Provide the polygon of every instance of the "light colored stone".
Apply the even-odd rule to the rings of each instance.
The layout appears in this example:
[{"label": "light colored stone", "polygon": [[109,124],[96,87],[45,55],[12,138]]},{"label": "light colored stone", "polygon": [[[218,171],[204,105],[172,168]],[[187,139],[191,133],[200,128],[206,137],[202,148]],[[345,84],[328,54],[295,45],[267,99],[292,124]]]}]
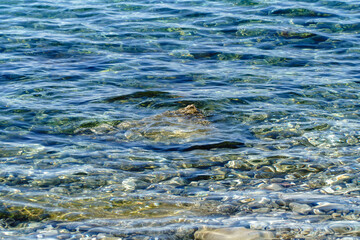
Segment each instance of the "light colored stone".
[{"label": "light colored stone", "polygon": [[269,185],[264,188],[270,190],[275,191],[281,191],[285,188],[281,186],[281,185],[277,183],[273,183]]},{"label": "light colored stone", "polygon": [[305,204],[296,203],[292,202],[294,203],[290,203],[289,206],[292,211],[295,212],[306,215],[307,214],[312,211],[312,209],[309,205]]},{"label": "light colored stone", "polygon": [[275,239],[275,237],[273,233],[269,231],[262,231],[249,229],[241,227],[237,228],[232,228],[210,229],[204,229],[200,230],[195,233],[195,240],[262,240]]}]

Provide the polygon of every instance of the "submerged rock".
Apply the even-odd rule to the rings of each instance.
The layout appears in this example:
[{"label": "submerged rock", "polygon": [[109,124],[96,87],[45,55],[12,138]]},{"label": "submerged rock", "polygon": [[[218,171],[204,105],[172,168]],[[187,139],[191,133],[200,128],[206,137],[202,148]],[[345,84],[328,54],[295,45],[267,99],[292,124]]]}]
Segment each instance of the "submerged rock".
[{"label": "submerged rock", "polygon": [[306,215],[312,211],[312,209],[309,205],[305,204],[303,204],[292,202],[294,203],[290,203],[289,206],[292,211],[300,214]]},{"label": "submerged rock", "polygon": [[273,233],[269,231],[262,231],[249,229],[241,227],[237,228],[233,228],[209,229],[204,229],[200,230],[195,233],[195,239],[198,240],[261,240],[274,239],[275,237]]},{"label": "submerged rock", "polygon": [[119,139],[123,139],[124,141],[145,140],[168,143],[181,143],[188,142],[196,138],[205,137],[207,133],[211,130],[210,123],[206,118],[204,114],[195,107],[196,106],[192,104],[174,111],[167,111],[161,114],[156,115],[139,120],[133,121],[126,121],[122,122],[116,126],[111,126],[107,124],[103,124],[95,127],[81,130],[80,132],[87,134],[108,135],[114,135]]},{"label": "submerged rock", "polygon": [[158,142],[178,142],[187,141],[194,138],[204,136],[210,130],[209,123],[201,112],[192,104],[175,111],[167,111],[161,114],[150,117],[137,121],[128,121],[120,123],[117,127],[118,128],[126,131],[124,135],[129,140],[135,140],[143,138]]}]

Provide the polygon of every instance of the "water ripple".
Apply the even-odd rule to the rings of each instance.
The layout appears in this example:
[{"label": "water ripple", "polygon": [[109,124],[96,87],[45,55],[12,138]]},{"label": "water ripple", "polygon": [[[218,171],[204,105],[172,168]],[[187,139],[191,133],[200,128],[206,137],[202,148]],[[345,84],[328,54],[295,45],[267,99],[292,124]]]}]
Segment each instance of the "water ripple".
[{"label": "water ripple", "polygon": [[[359,236],[359,144],[360,140],[359,107],[359,53],[360,5],[354,0],[304,0],[280,1],[276,0],[164,1],[145,0],[137,1],[109,0],[83,1],[0,1],[0,80],[3,86],[0,92],[0,237],[7,239],[29,239],[37,237],[61,238],[110,237],[141,239],[156,237],[160,239],[202,239],[220,232],[229,238],[236,234],[272,235],[282,239],[319,239],[353,237]],[[193,116],[178,112],[189,106],[197,108]]]}]

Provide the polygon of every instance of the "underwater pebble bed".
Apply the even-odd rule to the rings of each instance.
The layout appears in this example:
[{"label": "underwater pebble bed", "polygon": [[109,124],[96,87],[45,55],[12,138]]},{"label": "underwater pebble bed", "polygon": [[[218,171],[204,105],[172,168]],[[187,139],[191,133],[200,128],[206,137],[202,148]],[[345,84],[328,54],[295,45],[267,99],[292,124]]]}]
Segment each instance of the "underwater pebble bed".
[{"label": "underwater pebble bed", "polygon": [[0,239],[222,239],[234,237],[249,239],[360,239],[360,171],[360,82],[359,59],[360,3],[350,0],[294,0],[285,2],[276,0],[164,1],[143,0],[139,1],[106,0],[86,1],[27,1],[5,2],[0,0],[0,80],[3,85],[0,96]]}]

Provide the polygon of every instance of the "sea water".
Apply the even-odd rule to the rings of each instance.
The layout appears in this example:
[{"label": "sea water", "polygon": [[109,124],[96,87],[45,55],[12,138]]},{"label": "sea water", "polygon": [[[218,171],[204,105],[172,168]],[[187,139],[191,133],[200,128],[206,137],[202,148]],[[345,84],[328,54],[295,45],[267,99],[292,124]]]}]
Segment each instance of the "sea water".
[{"label": "sea water", "polygon": [[[206,239],[199,232],[226,228],[225,235],[235,234],[231,229],[241,229],[255,233],[269,233],[280,239],[360,239],[359,171],[360,165],[360,3],[353,0],[204,0],[200,1],[172,0],[157,1],[149,0],[86,0],[82,1],[0,0],[0,237],[4,239],[189,239]],[[192,120],[192,116],[176,115],[178,110],[194,104],[204,125]]]}]

